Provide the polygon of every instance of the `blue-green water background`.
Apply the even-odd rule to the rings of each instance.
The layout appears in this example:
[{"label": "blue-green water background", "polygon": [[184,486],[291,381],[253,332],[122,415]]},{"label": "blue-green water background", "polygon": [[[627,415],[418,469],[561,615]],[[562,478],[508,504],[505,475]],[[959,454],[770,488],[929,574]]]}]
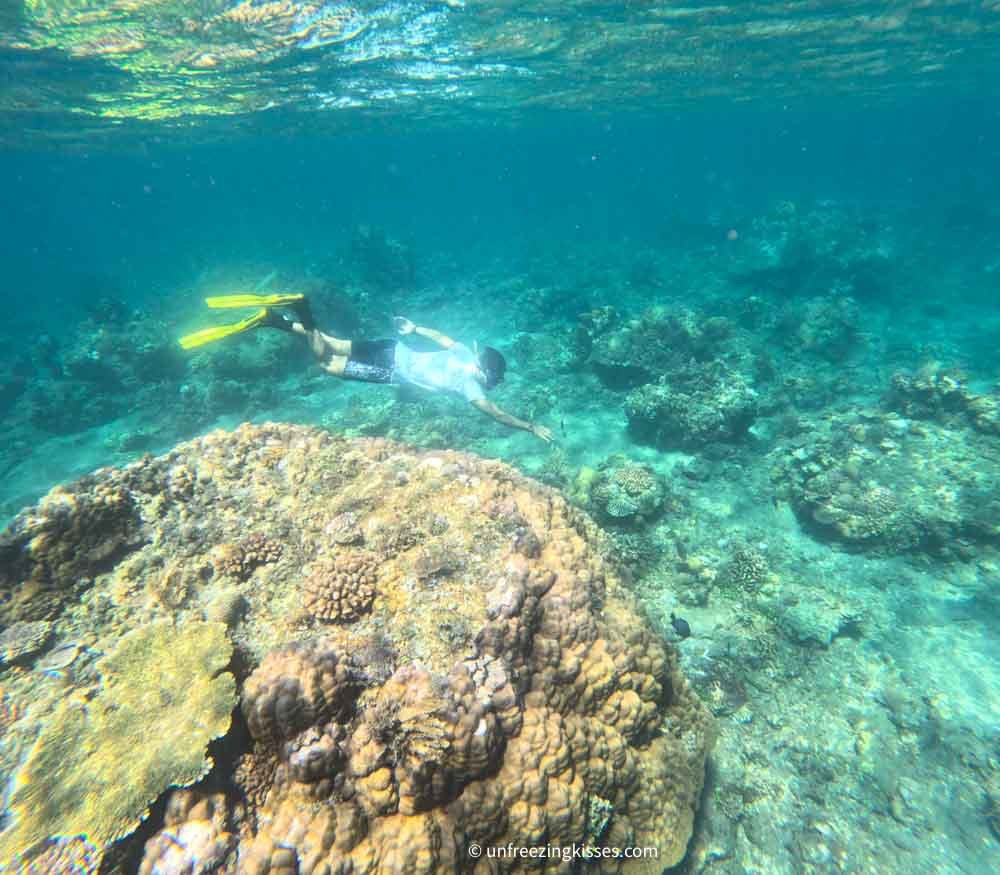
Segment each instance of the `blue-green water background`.
[{"label": "blue-green water background", "polygon": [[[738,106],[722,101],[649,116],[546,114],[516,127],[482,118],[478,125],[420,128],[414,124],[361,134],[276,136],[281,121],[272,121],[258,136],[212,145],[185,142],[184,132],[168,133],[119,150],[110,135],[69,155],[52,148],[5,153],[3,222],[4,284],[16,325],[31,316],[46,330],[61,334],[84,309],[96,283],[145,307],[173,294],[201,269],[247,256],[281,265],[309,264],[328,256],[358,223],[373,223],[418,248],[472,267],[482,258],[518,259],[539,249],[607,244],[625,249],[639,245],[705,243],[720,226],[738,226],[776,200],[888,204],[907,211],[915,224],[936,230],[944,247],[964,242],[971,248],[996,233],[1000,151],[997,102],[941,96],[886,104],[822,98],[788,107]],[[968,288],[968,305],[989,298],[984,289]]]}]

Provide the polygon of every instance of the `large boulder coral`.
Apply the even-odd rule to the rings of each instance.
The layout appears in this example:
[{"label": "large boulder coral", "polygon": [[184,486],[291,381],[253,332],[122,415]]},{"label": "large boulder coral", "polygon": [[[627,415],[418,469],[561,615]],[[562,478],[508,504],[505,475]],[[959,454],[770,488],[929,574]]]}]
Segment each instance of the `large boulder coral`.
[{"label": "large boulder coral", "polygon": [[[147,847],[147,866],[173,856],[171,837],[190,834],[212,859],[182,859],[192,871],[209,871],[239,836],[237,870],[245,875],[282,872],[486,872],[470,854],[471,845],[656,846],[658,861],[603,859],[594,872],[657,872],[683,858],[692,829],[713,732],[711,720],[680,672],[676,653],[641,619],[630,596],[604,560],[600,530],[553,491],[503,465],[455,452],[420,452],[383,440],[341,438],[310,428],[269,425],[213,434],[80,485],[84,492],[127,484],[139,534],[93,575],[81,599],[67,577],[66,601],[52,623],[52,647],[86,630],[99,649],[135,627],[222,634],[223,626],[202,621],[224,593],[241,595],[244,610],[228,616],[244,722],[231,735],[208,791],[227,786],[231,795],[201,811],[172,817]],[[371,560],[365,583],[377,593],[368,611],[347,622],[325,624],[302,610],[303,582],[319,563],[360,553]],[[67,695],[94,689],[82,672],[43,701],[28,685],[11,684],[11,696],[35,700],[44,739],[83,728]],[[218,546],[239,543],[249,531],[282,545],[280,555],[240,576],[215,574]],[[231,686],[219,700],[171,694],[165,715],[174,727],[205,723],[200,742],[221,730],[214,716],[231,701]],[[65,821],[105,843],[142,814],[129,812],[95,831],[80,816]],[[167,567],[188,581],[184,598],[160,599],[149,591]],[[30,830],[0,833],[6,850],[61,830],[36,817]],[[29,764],[16,806],[52,791],[43,773]],[[131,703],[142,686],[109,686],[88,707],[101,711],[115,699]],[[165,770],[134,798],[190,781],[198,772]],[[563,860],[534,860],[534,871],[565,871]],[[101,735],[87,749],[113,756],[116,747]],[[82,765],[90,754],[65,751],[66,761]],[[18,720],[7,731],[30,735],[32,727]],[[528,868],[528,861],[509,861],[509,872]]]}]

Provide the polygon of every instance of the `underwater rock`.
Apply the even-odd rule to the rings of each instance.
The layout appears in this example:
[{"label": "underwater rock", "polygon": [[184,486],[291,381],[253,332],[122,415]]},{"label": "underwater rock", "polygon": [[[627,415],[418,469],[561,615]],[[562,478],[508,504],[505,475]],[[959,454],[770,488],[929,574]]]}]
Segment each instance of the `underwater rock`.
[{"label": "underwater rock", "polygon": [[[581,844],[599,831],[603,846],[657,846],[660,867],[678,863],[690,838],[714,731],[712,720],[680,672],[676,651],[651,629],[601,554],[603,539],[592,522],[558,495],[507,466],[453,451],[421,452],[383,440],[342,438],[311,428],[265,425],[211,434],[101,478],[106,485],[127,476],[142,535],[131,555],[96,572],[86,599],[65,606],[60,625],[91,628],[99,646],[115,652],[96,663],[104,683],[77,681],[80,704],[60,703],[44,720],[42,736],[19,781],[11,823],[0,839],[6,857],[34,841],[72,828],[102,846],[136,826],[153,798],[171,784],[186,785],[203,773],[206,741],[224,731],[235,696],[232,676],[222,671],[234,644],[243,710],[252,740],[236,730],[226,739],[230,754],[212,784],[246,789],[246,809],[230,798],[231,825],[210,812],[166,825],[161,840],[147,846],[148,860],[174,858],[167,844],[183,830],[206,867],[239,835],[240,868],[247,873],[347,868],[362,860],[372,871],[452,873],[466,866],[469,845]],[[245,616],[231,628],[200,620],[205,604],[198,589],[216,584],[191,578],[192,596],[178,603],[149,598],[142,575],[160,573],[177,556],[192,569],[206,566],[218,544],[240,544],[248,530],[281,546],[281,558],[262,574],[226,575],[224,587],[245,598]],[[367,613],[350,623],[303,625],[301,611],[303,571],[320,557],[358,549],[331,544],[331,524],[347,513],[375,558],[369,571],[378,594]],[[415,576],[422,556],[461,555],[429,583]],[[178,469],[189,471],[183,501],[172,496]],[[646,864],[626,862],[614,871],[647,872]]]}]

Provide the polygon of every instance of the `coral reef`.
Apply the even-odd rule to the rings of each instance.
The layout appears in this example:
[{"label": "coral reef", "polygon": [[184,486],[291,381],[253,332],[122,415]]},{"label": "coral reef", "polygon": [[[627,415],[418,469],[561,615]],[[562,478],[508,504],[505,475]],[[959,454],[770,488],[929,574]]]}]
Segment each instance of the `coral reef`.
[{"label": "coral reef", "polygon": [[777,319],[774,331],[781,343],[790,349],[838,363],[848,358],[862,344],[861,315],[856,301],[848,296],[826,295],[804,301],[787,304]]},{"label": "coral reef", "polygon": [[243,582],[260,566],[277,561],[281,555],[281,544],[260,533],[254,533],[238,543],[222,545],[216,551],[214,558],[215,567],[221,575],[232,577]]},{"label": "coral reef", "polygon": [[0,621],[50,619],[57,614],[74,587],[86,585],[91,576],[110,564],[133,542],[137,523],[127,476],[117,479],[104,479],[99,472],[67,488],[55,488],[36,506],[21,513],[0,535]]},{"label": "coral reef", "polygon": [[50,637],[52,624],[44,619],[36,621],[18,621],[0,632],[0,664],[17,662],[31,657],[44,649]]},{"label": "coral reef", "polygon": [[578,315],[572,341],[573,355],[573,361],[577,364],[581,364],[587,361],[592,352],[595,340],[605,337],[617,323],[620,317],[617,311],[612,305],[593,308]]},{"label": "coral reef", "polygon": [[589,362],[603,382],[613,388],[628,388],[650,383],[690,361],[707,362],[719,356],[732,331],[731,323],[723,317],[706,317],[685,307],[668,308],[654,307],[643,312],[642,316],[615,327],[614,312],[604,313],[611,308],[602,308],[583,315],[577,345],[587,346],[586,341],[580,340],[580,333],[586,335],[590,342]]},{"label": "coral reef", "polygon": [[93,387],[84,382],[59,380],[32,385],[25,393],[24,405],[28,422],[41,432],[57,435],[68,435],[105,423],[123,412],[111,394],[96,394]]},{"label": "coral reef", "polygon": [[936,362],[931,362],[914,374],[898,373],[893,375],[890,389],[882,400],[885,406],[910,418],[934,420],[946,424],[961,426],[966,423],[984,434],[1000,435],[1000,391],[989,395],[973,393],[968,387],[966,374],[957,369],[946,369]]},{"label": "coral reef", "polygon": [[131,632],[122,639],[115,651],[96,663],[104,682],[89,701],[64,701],[46,723],[20,774],[11,803],[14,823],[0,835],[0,860],[6,860],[50,836],[85,835],[98,849],[131,832],[146,815],[148,806],[166,787],[190,785],[207,771],[206,744],[227,731],[235,698],[234,678],[223,670],[230,661],[231,650],[223,625],[191,622],[178,629],[163,620]]},{"label": "coral reef", "polygon": [[755,591],[766,581],[769,574],[769,565],[765,556],[758,550],[752,547],[740,546],[735,549],[729,561],[725,566],[722,572],[722,581],[727,585],[743,591]]},{"label": "coral reef", "polygon": [[388,234],[384,229],[362,223],[354,228],[348,247],[350,262],[356,267],[362,281],[377,290],[390,292],[413,287],[416,279],[417,265],[416,254],[410,247]]},{"label": "coral reef", "polygon": [[324,723],[335,714],[349,711],[360,690],[357,672],[333,650],[314,644],[295,643],[270,652],[250,676],[243,687],[241,708],[253,738],[267,746],[276,747],[281,741],[290,739],[308,727]]},{"label": "coral reef", "polygon": [[788,498],[807,529],[851,547],[881,554],[922,553],[961,559],[975,543],[996,543],[1000,538],[1000,489],[990,469],[1000,463],[1000,450],[993,439],[967,429],[956,431],[932,422],[906,421],[893,414],[875,411],[830,415],[773,452],[778,464],[772,472],[780,494]]},{"label": "coral reef", "polygon": [[893,288],[892,279],[898,268],[885,252],[888,240],[880,240],[880,234],[863,233],[864,225],[838,204],[812,205],[806,208],[794,202],[784,201],[774,205],[770,211],[754,220],[754,231],[766,245],[761,247],[765,263],[733,273],[731,280],[758,293],[769,293],[778,297],[793,297],[835,291],[865,302],[889,297]]},{"label": "coral reef", "polygon": [[[346,439],[308,428],[267,425],[215,433],[83,484],[77,503],[93,489],[127,483],[141,524],[125,555],[93,577],[83,600],[63,607],[56,634],[90,626],[109,643],[133,627],[90,676],[70,680],[78,695],[39,712],[43,731],[18,780],[10,825],[0,836],[5,859],[54,834],[84,832],[100,848],[135,827],[151,801],[169,785],[185,786],[204,772],[206,742],[225,730],[234,698],[233,677],[223,671],[233,641],[245,729],[226,738],[236,769],[211,781],[241,788],[245,798],[202,802],[182,794],[169,804],[163,830],[146,845],[145,869],[228,866],[237,834],[240,872],[313,871],[452,872],[472,869],[469,844],[655,845],[661,867],[679,862],[690,838],[713,732],[711,718],[687,685],[673,649],[653,633],[601,553],[604,541],[592,522],[550,490],[501,464],[450,451],[422,453],[382,440]],[[339,555],[358,557],[377,594],[367,613],[350,623],[302,624],[303,572]],[[211,571],[219,545],[241,544],[247,531],[283,546],[281,558],[262,574],[191,577],[187,599],[150,599],[142,582],[175,562]],[[213,592],[242,594],[245,608],[225,625],[199,619]],[[194,472],[184,501],[171,497],[181,471]],[[616,861],[610,872],[651,872],[643,862]],[[331,546],[331,529],[365,546]],[[112,763],[128,763],[128,781]]]},{"label": "coral reef", "polygon": [[39,431],[51,434],[72,434],[122,415],[134,405],[137,395],[155,394],[162,404],[162,387],[176,383],[183,375],[184,361],[181,352],[170,339],[170,332],[161,321],[141,312],[129,313],[123,304],[107,302],[95,308],[90,317],[79,323],[66,344],[58,343],[48,335],[40,336],[32,352],[33,372],[25,379],[25,411],[28,419]]},{"label": "coral reef", "polygon": [[691,363],[672,372],[654,384],[648,384],[632,390],[626,398],[625,407],[631,433],[639,440],[666,449],[700,450],[707,444],[735,441],[744,436],[756,418],[758,406],[756,393],[739,373],[720,362],[703,365]]},{"label": "coral reef", "polygon": [[613,523],[625,523],[649,521],[663,508],[665,489],[662,478],[649,467],[631,462],[623,456],[613,456],[603,462],[591,476],[585,478],[587,485],[586,505],[601,521]]},{"label": "coral reef", "polygon": [[15,872],[19,875],[97,875],[101,861],[101,856],[97,849],[81,837],[48,840],[33,848],[28,859],[17,856],[12,860],[10,868],[3,871]]},{"label": "coral reef", "polygon": [[314,563],[303,585],[303,604],[307,613],[321,620],[332,622],[352,622],[369,611],[375,598],[376,560],[372,554],[361,552],[339,552],[332,557],[324,557]]}]

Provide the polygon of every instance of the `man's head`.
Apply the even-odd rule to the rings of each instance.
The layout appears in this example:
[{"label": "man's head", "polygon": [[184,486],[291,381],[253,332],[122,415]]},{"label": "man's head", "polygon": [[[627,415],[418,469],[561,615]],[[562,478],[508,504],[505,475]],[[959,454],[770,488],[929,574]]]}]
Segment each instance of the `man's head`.
[{"label": "man's head", "polygon": [[484,385],[487,390],[492,389],[504,380],[506,361],[502,354],[494,348],[488,346],[477,349],[479,367],[484,376]]}]

